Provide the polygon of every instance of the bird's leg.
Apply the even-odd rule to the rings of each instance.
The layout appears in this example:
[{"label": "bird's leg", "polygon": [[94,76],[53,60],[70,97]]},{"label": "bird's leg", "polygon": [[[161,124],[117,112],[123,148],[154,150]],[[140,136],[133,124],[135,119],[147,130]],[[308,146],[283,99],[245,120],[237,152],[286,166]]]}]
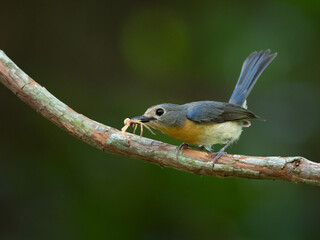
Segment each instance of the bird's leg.
[{"label": "bird's leg", "polygon": [[195,148],[201,150],[208,150],[204,147],[206,146],[201,145],[197,145],[189,144],[185,142],[182,143],[182,144],[177,147],[177,151],[176,155],[177,159],[179,154],[183,149],[184,148],[191,148],[189,147]]},{"label": "bird's leg", "polygon": [[226,145],[219,150],[219,152],[217,152],[215,157],[212,161],[213,167],[215,163],[222,155],[222,154],[226,153],[224,152],[226,148],[227,148],[234,142],[231,140],[229,140]]}]

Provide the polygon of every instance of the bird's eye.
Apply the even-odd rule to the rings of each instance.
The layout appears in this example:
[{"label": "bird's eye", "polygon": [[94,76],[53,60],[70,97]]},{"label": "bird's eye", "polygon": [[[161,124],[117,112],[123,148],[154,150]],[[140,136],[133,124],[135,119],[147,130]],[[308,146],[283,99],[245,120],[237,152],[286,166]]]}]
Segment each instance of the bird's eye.
[{"label": "bird's eye", "polygon": [[158,108],[155,113],[156,113],[157,116],[160,116],[164,114],[164,110],[162,108]]}]

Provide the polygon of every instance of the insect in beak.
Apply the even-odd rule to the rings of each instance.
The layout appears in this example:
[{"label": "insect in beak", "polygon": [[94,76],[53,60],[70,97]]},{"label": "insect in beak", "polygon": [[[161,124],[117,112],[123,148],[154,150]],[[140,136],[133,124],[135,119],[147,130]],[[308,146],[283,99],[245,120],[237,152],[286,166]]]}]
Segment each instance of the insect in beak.
[{"label": "insect in beak", "polygon": [[126,130],[127,130],[129,126],[133,125],[134,126],[134,130],[133,132],[134,134],[137,128],[138,124],[140,124],[141,129],[140,133],[140,137],[142,136],[143,132],[143,127],[146,127],[151,133],[155,135],[155,134],[151,129],[151,128],[144,123],[148,122],[152,120],[156,120],[154,119],[156,118],[143,116],[139,116],[131,119],[130,118],[126,118],[124,121],[125,126],[121,129],[122,133],[126,138],[127,134],[126,136]]}]

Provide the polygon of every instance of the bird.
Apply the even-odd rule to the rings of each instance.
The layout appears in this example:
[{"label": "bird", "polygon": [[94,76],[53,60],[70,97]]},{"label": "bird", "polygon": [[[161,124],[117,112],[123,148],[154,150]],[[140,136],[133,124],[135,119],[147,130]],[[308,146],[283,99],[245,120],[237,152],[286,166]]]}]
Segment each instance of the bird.
[{"label": "bird", "polygon": [[264,120],[248,109],[247,108],[247,98],[261,74],[277,55],[277,53],[270,54],[271,49],[252,53],[244,60],[236,86],[228,102],[208,101],[197,101],[179,105],[181,104],[164,103],[155,105],[148,108],[143,115],[131,118],[133,120],[140,121],[148,126],[158,130],[165,134],[182,142],[177,151],[177,156],[184,147],[197,147],[211,151],[212,145],[219,144],[226,144],[216,154],[212,161],[213,165],[225,152],[226,148],[239,139],[243,128],[251,126],[250,119],[257,119]]}]

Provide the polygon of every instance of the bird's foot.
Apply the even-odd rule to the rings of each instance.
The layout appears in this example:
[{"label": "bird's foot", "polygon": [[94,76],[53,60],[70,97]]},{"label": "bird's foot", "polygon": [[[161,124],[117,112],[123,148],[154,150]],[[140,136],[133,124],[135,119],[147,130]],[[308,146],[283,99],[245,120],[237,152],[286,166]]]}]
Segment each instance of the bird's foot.
[{"label": "bird's foot", "polygon": [[176,157],[177,159],[179,154],[183,149],[183,148],[187,148],[190,146],[188,144],[184,142],[185,143],[180,144],[177,148]]},{"label": "bird's foot", "polygon": [[224,154],[227,154],[227,152],[224,152],[222,148],[220,151],[216,153],[212,153],[211,155],[213,155],[211,156],[215,158],[210,162],[212,163],[212,167],[214,167],[214,165],[219,158]]},{"label": "bird's foot", "polygon": [[206,147],[202,145],[194,145],[190,144],[183,142],[185,143],[183,143],[177,147],[177,151],[176,156],[178,159],[178,156],[183,149],[186,148],[194,148],[204,151],[204,150],[207,151]]},{"label": "bird's foot", "polygon": [[211,161],[212,165],[213,168],[214,166],[214,165],[219,158],[224,154],[228,154],[225,152],[224,151],[225,149],[231,145],[233,141],[229,140],[226,145],[219,150],[219,152],[215,153],[214,152],[215,156],[214,159]]}]

